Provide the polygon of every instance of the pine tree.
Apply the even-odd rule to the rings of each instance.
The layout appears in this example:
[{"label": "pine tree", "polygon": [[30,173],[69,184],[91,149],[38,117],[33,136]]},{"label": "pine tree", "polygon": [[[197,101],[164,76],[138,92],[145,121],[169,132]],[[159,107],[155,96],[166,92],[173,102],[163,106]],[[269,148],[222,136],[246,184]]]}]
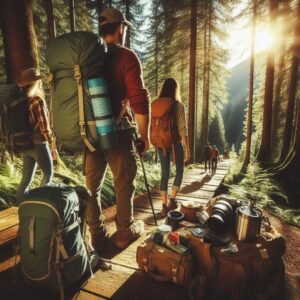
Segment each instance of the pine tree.
[{"label": "pine tree", "polygon": [[[275,73],[274,64],[274,52],[270,48],[267,56],[266,71],[265,90],[263,112],[263,123],[261,144],[259,152],[257,158],[261,161],[268,161],[270,157],[271,153],[271,140],[272,118],[272,107],[273,99],[274,77],[274,71]],[[270,26],[275,24],[278,13],[278,4],[279,6],[278,0],[270,0],[270,8],[269,6],[270,14]]]},{"label": "pine tree", "polygon": [[256,16],[257,4],[256,0],[253,0],[252,19],[252,27],[251,46],[250,67],[249,91],[248,106],[247,125],[246,142],[245,153],[244,162],[244,166],[248,165],[250,161],[251,146],[252,126],[252,118],[253,102],[254,80],[254,71],[255,49],[255,38],[256,20]]}]

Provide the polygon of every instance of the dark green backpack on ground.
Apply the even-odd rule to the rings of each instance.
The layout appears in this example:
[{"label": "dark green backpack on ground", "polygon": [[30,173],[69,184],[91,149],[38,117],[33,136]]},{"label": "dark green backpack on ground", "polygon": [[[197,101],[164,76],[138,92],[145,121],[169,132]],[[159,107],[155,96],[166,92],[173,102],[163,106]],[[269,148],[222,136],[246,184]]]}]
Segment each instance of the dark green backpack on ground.
[{"label": "dark green backpack on ground", "polygon": [[98,137],[97,135],[94,116],[87,81],[89,79],[103,76],[103,67],[106,50],[106,46],[103,40],[96,34],[89,32],[74,32],[64,34],[56,38],[49,46],[47,52],[47,61],[52,77],[52,88],[53,88],[51,108],[52,110],[54,130],[56,134],[58,142],[67,149],[73,151],[81,151],[85,144],[92,152],[96,146]]},{"label": "dark green backpack on ground", "polygon": [[32,130],[29,121],[29,115],[28,102],[27,98],[22,90],[18,88],[18,86],[14,84],[9,85],[0,85],[0,141],[11,154],[19,152],[28,148],[32,145]]},{"label": "dark green backpack on ground", "polygon": [[65,185],[54,185],[37,188],[29,191],[25,196],[19,207],[19,231],[21,272],[24,276],[25,282],[34,287],[45,289],[60,293],[61,300],[64,298],[64,289],[69,287],[91,271],[90,260],[82,236],[79,214],[79,199],[74,189]]}]

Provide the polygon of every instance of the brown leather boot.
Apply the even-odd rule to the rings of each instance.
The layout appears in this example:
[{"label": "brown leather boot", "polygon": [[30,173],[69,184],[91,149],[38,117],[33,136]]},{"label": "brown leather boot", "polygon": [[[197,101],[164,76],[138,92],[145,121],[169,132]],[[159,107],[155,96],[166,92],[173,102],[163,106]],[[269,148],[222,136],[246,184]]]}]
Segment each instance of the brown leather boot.
[{"label": "brown leather boot", "polygon": [[97,253],[100,253],[105,247],[107,243],[108,237],[109,239],[109,234],[107,226],[104,224],[99,225],[99,224],[96,225],[94,224],[89,227],[91,238],[91,239],[90,243],[91,245]]},{"label": "brown leather boot", "polygon": [[118,249],[122,250],[128,247],[128,246],[142,235],[144,231],[144,222],[141,220],[137,220],[131,225],[129,229],[125,230],[118,230],[116,233],[116,239],[115,244]]},{"label": "brown leather boot", "polygon": [[163,203],[162,206],[161,217],[164,218],[166,217],[168,212],[168,208],[166,204]]},{"label": "brown leather boot", "polygon": [[177,209],[178,208],[178,204],[176,199],[174,198],[170,198],[170,201],[168,205],[168,211]]}]

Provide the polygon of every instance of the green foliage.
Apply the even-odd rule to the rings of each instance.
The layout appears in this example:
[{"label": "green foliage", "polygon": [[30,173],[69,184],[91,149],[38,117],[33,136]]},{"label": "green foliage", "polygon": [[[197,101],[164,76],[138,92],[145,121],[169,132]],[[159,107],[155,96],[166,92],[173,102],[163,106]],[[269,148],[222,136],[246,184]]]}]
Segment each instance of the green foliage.
[{"label": "green foliage", "polygon": [[212,121],[209,128],[209,140],[210,144],[214,145],[218,146],[217,147],[221,152],[221,154],[224,150],[225,146],[225,132],[224,128],[223,119],[221,113],[218,111]]},{"label": "green foliage", "polygon": [[[289,196],[291,195],[291,191],[287,191],[282,187],[280,182],[276,181],[267,171],[262,169],[259,164],[255,162],[249,165],[245,173],[241,173],[242,161],[236,160],[232,164],[229,175],[225,179],[224,185],[228,190],[231,195],[239,199],[246,201],[251,197],[255,197],[257,200],[257,205],[289,223],[300,227],[300,208],[290,208]],[[298,183],[299,185],[299,178]]]}]

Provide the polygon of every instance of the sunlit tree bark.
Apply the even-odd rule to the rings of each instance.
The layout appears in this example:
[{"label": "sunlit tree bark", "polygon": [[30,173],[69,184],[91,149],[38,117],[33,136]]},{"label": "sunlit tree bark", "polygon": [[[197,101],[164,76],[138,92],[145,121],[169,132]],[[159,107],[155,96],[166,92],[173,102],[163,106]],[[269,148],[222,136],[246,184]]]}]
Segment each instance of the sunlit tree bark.
[{"label": "sunlit tree bark", "polygon": [[2,28],[4,47],[7,78],[8,83],[12,83],[17,82],[21,71],[29,67],[38,67],[38,55],[36,39],[33,22],[33,16],[30,1],[28,0],[0,0],[0,18],[2,22]]},{"label": "sunlit tree bark", "polygon": [[293,128],[294,113],[296,96],[297,85],[299,73],[300,46],[300,1],[298,1],[297,15],[294,33],[295,35],[293,49],[292,63],[291,70],[289,85],[288,94],[288,101],[286,115],[286,119],[284,131],[284,136],[283,147],[281,155],[281,159],[283,160],[289,151],[291,145]]},{"label": "sunlit tree bark", "polygon": [[[261,145],[258,155],[258,160],[263,161],[267,161],[270,159],[271,149],[271,139],[272,117],[272,105],[273,99],[274,77],[274,49],[269,49],[267,56],[266,68],[265,91],[264,100],[263,117]],[[270,4],[269,9],[270,13],[270,27],[275,23],[278,12],[278,0],[270,0]]]},{"label": "sunlit tree bark", "polygon": [[251,147],[252,125],[252,119],[253,101],[254,79],[254,73],[255,51],[255,39],[256,21],[256,17],[257,1],[253,0],[252,25],[251,47],[250,66],[249,91],[248,106],[247,122],[246,139],[246,146],[244,162],[244,166],[248,165],[250,161]]},{"label": "sunlit tree bark", "polygon": [[191,161],[194,161],[195,154],[194,147],[194,141],[195,135],[194,137],[195,127],[195,113],[196,79],[196,52],[197,30],[197,8],[198,0],[191,0],[191,26],[190,49],[190,66],[189,77],[190,81],[189,86],[189,116],[188,120],[189,140],[191,156]]}]

